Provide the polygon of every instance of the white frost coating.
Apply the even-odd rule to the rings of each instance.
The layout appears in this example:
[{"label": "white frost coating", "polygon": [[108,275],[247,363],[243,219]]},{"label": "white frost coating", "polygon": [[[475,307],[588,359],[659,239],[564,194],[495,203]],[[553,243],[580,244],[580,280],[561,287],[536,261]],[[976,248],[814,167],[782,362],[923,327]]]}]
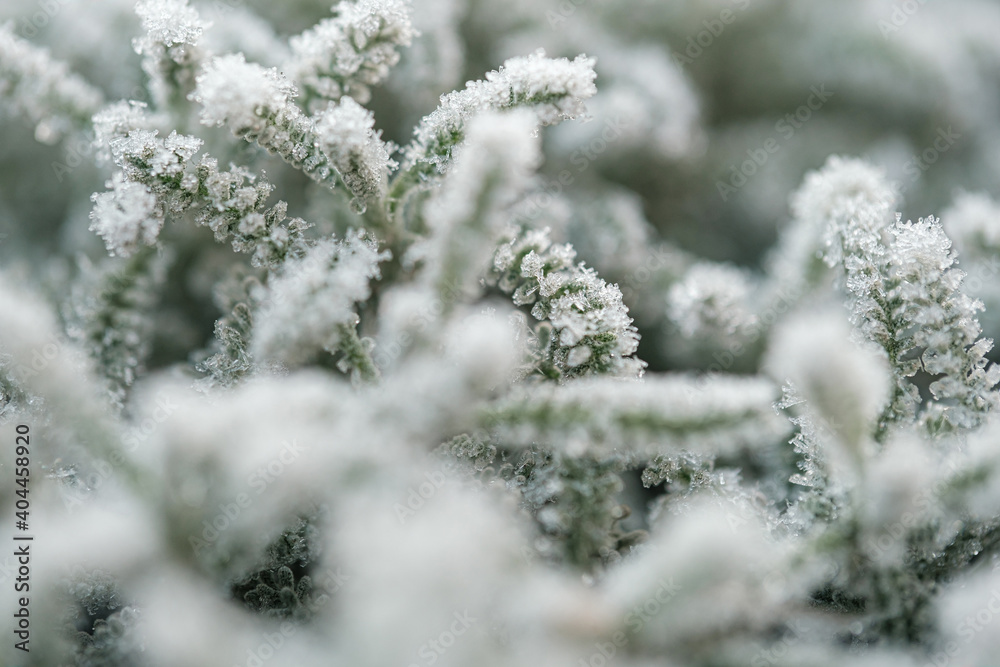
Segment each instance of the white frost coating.
[{"label": "white frost coating", "polygon": [[976,316],[983,304],[967,296],[960,288],[965,274],[955,266],[957,257],[937,218],[904,223],[898,213],[893,224],[887,216],[894,194],[880,171],[860,161],[833,157],[821,171],[809,175],[800,191],[793,198],[793,208],[799,220],[825,229],[823,256],[829,267],[843,267],[837,272],[848,297],[852,321],[864,337],[879,344],[889,357],[895,388],[878,429],[881,437],[891,424],[911,417],[922,403],[916,387],[909,379],[922,369],[938,377],[931,385],[932,400],[925,407],[920,420],[933,433],[976,427],[1000,402],[995,386],[1000,380],[1000,368],[988,364],[985,356],[992,347],[992,340],[977,338],[982,331]]},{"label": "white frost coating", "polygon": [[196,45],[209,24],[202,21],[196,9],[190,6],[187,0],[141,0],[135,8],[147,33],[143,37],[133,40],[134,51],[143,56],[142,68],[149,77],[149,88],[156,107],[160,109],[176,108],[184,102],[184,97],[191,88],[204,55],[203,50]]},{"label": "white frost coating", "polygon": [[843,262],[846,255],[861,253],[877,255],[882,233],[890,221],[889,214],[896,199],[883,171],[861,160],[847,159],[834,156],[830,158],[822,170],[808,174],[803,185],[792,198],[792,209],[796,219],[805,225],[822,231],[824,259],[831,267]]},{"label": "white frost coating", "polygon": [[366,238],[365,233],[356,233],[341,241],[331,239],[322,241],[308,251],[303,258],[286,262],[280,274],[270,284],[257,311],[251,353],[261,361],[272,360],[295,366],[307,361],[324,349],[335,349],[341,338],[341,327],[354,327],[359,320],[353,305],[370,297],[370,281],[380,275],[378,264],[389,256],[379,252],[376,241]]},{"label": "white frost coating", "polygon": [[335,17],[326,19],[302,34],[291,39],[292,56],[282,69],[301,87],[310,111],[317,111],[329,101],[337,101],[347,94],[364,105],[370,98],[370,88],[383,80],[400,58],[399,47],[409,46],[415,34],[409,15],[409,2],[404,0],[347,0],[334,6]]},{"label": "white frost coating", "polygon": [[1000,380],[1000,367],[987,361],[986,354],[994,347],[991,339],[979,338],[982,330],[976,315],[984,306],[961,291],[961,283],[966,274],[957,268],[957,256],[939,221],[932,217],[904,223],[899,216],[890,230],[894,238],[889,259],[889,299],[902,301],[893,313],[910,327],[908,348],[922,350],[920,359],[924,369],[933,376],[942,376],[929,386],[936,401],[928,405],[924,419],[929,422],[944,420],[955,426],[970,428],[981,422],[983,413],[1000,407],[1000,398],[994,388]]},{"label": "white frost coating", "polygon": [[145,185],[127,180],[121,172],[117,172],[106,185],[111,190],[101,193],[95,193],[91,198],[96,203],[90,215],[91,222],[90,230],[101,236],[110,254],[125,257],[132,255],[141,245],[154,245],[164,222],[163,211],[158,205],[157,198]]},{"label": "white frost coating", "polygon": [[374,115],[350,97],[343,97],[338,105],[331,105],[317,117],[316,128],[319,146],[328,156],[349,190],[362,202],[380,199],[385,193],[389,174],[397,165],[390,157],[390,146],[381,140],[381,131],[374,130],[375,120]]}]

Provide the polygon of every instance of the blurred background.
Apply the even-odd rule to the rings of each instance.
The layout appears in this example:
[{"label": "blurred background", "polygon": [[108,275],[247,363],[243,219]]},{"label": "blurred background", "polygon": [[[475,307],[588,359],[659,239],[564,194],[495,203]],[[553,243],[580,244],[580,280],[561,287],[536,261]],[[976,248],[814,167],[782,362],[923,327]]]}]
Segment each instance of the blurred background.
[{"label": "blurred background", "polygon": [[[691,328],[667,318],[670,288],[695,261],[709,260],[713,279],[754,288],[783,229],[789,224],[788,195],[831,154],[863,156],[885,169],[899,190],[898,208],[906,218],[940,215],[960,250],[967,236],[989,233],[1000,176],[1000,3],[984,0],[845,0],[836,3],[782,0],[415,0],[413,15],[421,34],[370,103],[384,137],[405,145],[416,122],[435,107],[439,96],[498,67],[506,58],[543,48],[551,56],[596,55],[599,93],[590,104],[590,119],[545,130],[544,192],[529,215],[567,241],[608,280],[620,284],[643,338],[640,354],[654,370],[709,367],[715,351]],[[0,261],[36,275],[58,298],[87,265],[106,254],[99,239],[88,231],[91,192],[102,190],[111,170],[96,167],[85,137],[74,136],[41,148],[35,139],[48,140],[45,128],[32,128],[20,118],[6,117],[0,129]],[[44,46],[105,92],[106,99],[149,99],[138,59],[129,41],[140,33],[131,0],[4,0],[0,19],[12,21],[18,34]],[[211,288],[235,257],[200,228],[172,226],[179,250],[164,289],[151,367],[182,361],[209,343],[219,310]],[[330,0],[216,0],[194,3],[213,24],[202,42],[215,51],[239,50],[264,65],[281,65],[289,37],[329,15]],[[215,156],[266,171],[294,214],[313,222],[318,233],[351,227],[354,215],[326,191],[249,144],[234,148],[222,130],[199,128],[193,117],[188,130],[200,133]],[[969,287],[988,304],[1000,305],[988,279]],[[754,370],[756,355],[745,355],[730,370]],[[1000,334],[1000,320],[986,318],[986,335]],[[962,265],[971,272],[975,256]]]}]

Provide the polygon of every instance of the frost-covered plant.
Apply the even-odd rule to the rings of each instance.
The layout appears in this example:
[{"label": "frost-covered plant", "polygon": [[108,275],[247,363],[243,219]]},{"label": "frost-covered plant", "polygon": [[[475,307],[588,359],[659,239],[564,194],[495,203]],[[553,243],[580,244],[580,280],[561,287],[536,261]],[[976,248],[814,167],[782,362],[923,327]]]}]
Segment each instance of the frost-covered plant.
[{"label": "frost-covered plant", "polygon": [[[31,498],[31,653],[3,644],[2,664],[155,665],[716,665],[942,664],[942,656],[984,665],[999,649],[984,619],[1000,558],[999,372],[990,336],[997,335],[999,225],[996,111],[978,91],[994,85],[1000,12],[983,0],[928,5],[885,28],[876,3],[731,2],[368,0],[213,3],[179,0],[43,3],[45,27],[25,0],[0,8],[0,133],[0,438],[30,430],[30,483],[0,474],[0,509],[9,517]],[[20,601],[2,597],[9,638]],[[943,213],[907,220],[908,206]],[[972,193],[941,199],[961,183]]]}]

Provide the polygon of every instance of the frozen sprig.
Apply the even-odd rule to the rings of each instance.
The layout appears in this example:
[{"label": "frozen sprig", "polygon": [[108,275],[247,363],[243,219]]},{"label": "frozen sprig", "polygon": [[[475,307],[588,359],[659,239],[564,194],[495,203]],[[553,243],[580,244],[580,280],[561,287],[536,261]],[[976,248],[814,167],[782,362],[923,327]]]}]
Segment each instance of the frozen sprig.
[{"label": "frozen sprig", "polygon": [[197,78],[197,85],[190,97],[202,105],[201,123],[212,126],[227,126],[236,136],[257,144],[305,173],[311,178],[329,187],[334,187],[337,175],[327,156],[319,147],[315,124],[292,100],[297,93],[295,86],[275,68],[265,68],[255,63],[247,63],[242,53],[216,57],[207,64]]},{"label": "frozen sprig", "polygon": [[286,258],[296,256],[302,252],[304,241],[303,232],[310,226],[301,218],[287,218],[287,204],[280,200],[268,208],[265,203],[274,188],[270,183],[241,167],[232,165],[229,170],[221,171],[215,158],[202,157],[195,170],[200,198],[195,216],[196,222],[211,229],[219,242],[229,239],[234,251],[252,253],[252,265],[273,269],[280,265]]},{"label": "frozen sprig", "polygon": [[982,305],[961,292],[962,273],[957,267],[951,243],[936,219],[921,220],[917,223],[902,222],[900,215],[893,224],[887,214],[895,198],[882,173],[862,162],[832,158],[823,170],[810,175],[792,201],[797,218],[824,230],[823,258],[830,267],[840,267],[840,280],[849,297],[852,322],[863,336],[881,346],[888,356],[894,384],[893,395],[878,424],[877,435],[883,440],[892,424],[913,419],[921,403],[917,388],[910,379],[922,370],[934,377],[932,398],[919,419],[932,431],[938,432],[975,427],[998,402],[994,387],[1000,379],[1000,370],[988,366],[985,356],[993,342],[978,337],[981,330],[976,315]]},{"label": "frozen sprig", "polygon": [[389,173],[398,165],[389,157],[392,147],[381,140],[381,131],[374,130],[375,120],[373,114],[349,97],[345,97],[336,105],[331,105],[316,118],[316,134],[319,147],[329,157],[344,183],[354,196],[361,207],[380,201],[385,196]]},{"label": "frozen sprig", "polygon": [[155,243],[154,223],[140,216],[148,207],[159,217],[156,233],[165,216],[179,216],[191,210],[197,223],[209,227],[219,241],[230,240],[235,251],[253,253],[253,265],[274,268],[287,256],[299,252],[306,223],[298,218],[287,220],[287,205],[280,201],[268,208],[265,203],[274,188],[269,182],[236,165],[225,171],[219,169],[217,160],[204,155],[195,163],[191,160],[203,145],[199,138],[174,132],[162,139],[156,130],[138,129],[150,125],[140,107],[121,104],[109,108],[99,116],[100,135],[108,140],[107,152],[122,171],[112,179],[110,192],[95,195],[94,230],[101,232],[113,254],[128,256],[142,243]]},{"label": "frozen sprig", "polygon": [[904,326],[895,337],[908,356],[918,357],[923,371],[936,378],[929,386],[933,399],[920,417],[932,432],[973,428],[983,422],[986,413],[1000,406],[1000,394],[994,389],[1000,380],[1000,367],[989,363],[986,355],[992,348],[993,340],[980,338],[981,328],[976,315],[983,305],[960,290],[965,273],[956,267],[957,257],[939,221],[932,217],[904,223],[899,215],[890,230],[893,238],[888,259],[887,276],[888,298],[895,306],[893,314]]},{"label": "frozen sprig", "polygon": [[774,413],[772,406],[780,392],[771,381],[760,378],[698,378],[686,376],[650,376],[641,381],[625,381],[609,378],[592,378],[560,386],[542,385],[521,388],[484,411],[482,418],[498,442],[511,446],[524,446],[534,443],[550,445],[573,455],[594,454],[621,456],[646,460],[661,454],[669,455],[687,451],[714,456],[734,452],[743,447],[755,447],[776,443],[788,431],[787,424]]},{"label": "frozen sprig", "polygon": [[568,245],[552,243],[547,231],[528,230],[501,244],[494,255],[493,270],[488,280],[510,295],[517,306],[532,306],[531,315],[540,322],[532,328],[534,339],[533,351],[535,356],[530,371],[552,378],[569,378],[594,374],[602,374],[638,377],[646,364],[635,357],[639,338],[617,285],[608,284],[582,263],[575,264],[576,252]]},{"label": "frozen sprig", "polygon": [[565,58],[549,59],[540,51],[530,56],[508,59],[499,70],[488,73],[486,79],[468,83],[465,89],[442,96],[440,107],[422,120],[416,129],[414,140],[406,150],[399,188],[448,170],[454,149],[464,140],[466,123],[475,115],[486,110],[501,110],[522,107],[532,108],[542,126],[581,116],[585,111],[584,101],[596,94],[594,59],[581,55],[571,61]]},{"label": "frozen sprig", "polygon": [[2,23],[0,27],[0,105],[15,115],[25,117],[35,128],[35,139],[46,144],[53,144],[74,133],[81,133],[87,130],[91,116],[97,111],[103,101],[102,93],[70,70],[65,63],[53,59],[47,50],[35,46],[14,34],[12,23]]},{"label": "frozen sprig", "polygon": [[370,88],[385,79],[390,69],[400,60],[399,47],[409,46],[415,34],[409,15],[409,2],[405,0],[346,0],[334,6],[334,17],[322,20],[314,27],[291,39],[292,58],[282,68],[302,90],[304,107],[313,112],[320,111],[328,101],[339,101],[346,95],[363,104],[370,100]]},{"label": "frozen sprig", "polygon": [[250,353],[260,361],[277,361],[289,365],[299,365],[314,358],[323,350],[333,353],[339,350],[344,353],[342,367],[365,379],[372,379],[377,371],[354,330],[359,320],[354,304],[367,300],[371,293],[370,281],[380,276],[379,263],[388,258],[388,253],[379,251],[377,242],[362,232],[350,233],[344,240],[327,239],[312,247],[302,258],[288,261],[269,283],[266,291],[257,299]]}]

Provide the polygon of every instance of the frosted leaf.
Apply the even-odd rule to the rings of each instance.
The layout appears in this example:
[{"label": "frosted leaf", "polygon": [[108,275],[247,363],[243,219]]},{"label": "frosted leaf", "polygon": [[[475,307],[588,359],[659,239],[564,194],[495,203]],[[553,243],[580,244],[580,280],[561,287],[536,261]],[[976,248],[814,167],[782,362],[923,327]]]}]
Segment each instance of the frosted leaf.
[{"label": "frosted leaf", "polygon": [[196,9],[190,6],[187,0],[140,0],[136,7],[136,11],[146,32],[145,36],[133,40],[133,46],[136,52],[143,56],[142,66],[149,79],[149,88],[156,107],[162,110],[178,110],[193,87],[196,74],[201,65],[203,53],[197,45],[202,33],[210,25],[202,21]]},{"label": "frosted leaf", "polygon": [[931,385],[932,399],[919,418],[932,433],[975,427],[1000,401],[981,351],[992,347],[992,341],[977,341],[981,330],[976,314],[983,306],[960,291],[964,274],[954,266],[957,258],[939,221],[931,218],[905,223],[898,214],[893,224],[887,216],[893,193],[879,171],[860,162],[831,158],[822,170],[809,176],[793,200],[793,207],[801,220],[825,229],[823,254],[829,266],[840,266],[839,279],[847,293],[851,319],[862,336],[880,345],[888,354],[894,385],[893,395],[879,423],[877,435],[882,440],[892,424],[912,419],[921,401],[916,387],[910,380],[921,368],[936,378]]},{"label": "frosted leaf", "polygon": [[823,169],[809,174],[801,187],[792,198],[792,209],[796,219],[805,225],[822,231],[822,248],[824,259],[830,267],[845,261],[846,255],[861,252],[871,255],[878,255],[882,232],[888,225],[890,211],[895,202],[895,195],[885,178],[884,172],[861,160],[847,159],[834,156],[829,159]]},{"label": "frosted leaf", "polygon": [[142,245],[154,245],[164,222],[163,211],[158,205],[156,196],[145,186],[139,183],[127,181],[121,172],[117,172],[107,184],[111,191],[95,194],[92,199],[96,203],[90,217],[91,221],[90,230],[95,232],[103,238],[110,253],[114,255],[127,256],[132,254]]},{"label": "frosted leaf", "polygon": [[364,104],[370,99],[370,87],[381,82],[400,58],[398,47],[409,45],[415,33],[409,17],[409,2],[404,0],[347,0],[334,6],[335,17],[323,20],[313,28],[290,40],[292,57],[282,69],[302,88],[305,105],[312,111],[318,111],[329,101],[339,101],[345,94]]},{"label": "frosted leaf", "polygon": [[899,304],[892,313],[909,327],[903,341],[908,348],[918,350],[924,370],[937,378],[930,387],[933,398],[940,403],[929,405],[923,420],[932,431],[975,427],[982,421],[984,412],[1000,407],[1000,396],[996,390],[997,379],[984,355],[992,348],[992,340],[978,338],[982,330],[976,317],[983,305],[960,291],[965,274],[955,266],[957,259],[950,240],[938,220],[932,217],[914,223],[897,218],[891,230],[894,239],[889,258],[890,300]]},{"label": "frosted leaf", "polygon": [[[313,119],[306,116],[292,100],[297,93],[295,86],[275,68],[267,69],[257,64],[246,62],[242,54],[216,57],[202,70],[191,98],[203,105],[201,120],[205,125],[228,126],[235,135],[253,142],[304,172],[315,181],[332,188],[338,175],[328,155],[320,147],[322,140]],[[348,170],[358,187],[356,168]],[[353,124],[365,122],[353,114]],[[335,143],[337,137],[335,133],[328,138]],[[378,154],[378,147],[372,143],[373,150]],[[337,156],[347,160],[345,155]]]},{"label": "frosted leaf", "polygon": [[94,145],[97,149],[97,155],[99,162],[105,162],[113,159],[112,150],[112,142],[127,137],[132,130],[154,130],[157,121],[146,112],[146,103],[122,100],[114,103],[102,109],[93,116]]}]

